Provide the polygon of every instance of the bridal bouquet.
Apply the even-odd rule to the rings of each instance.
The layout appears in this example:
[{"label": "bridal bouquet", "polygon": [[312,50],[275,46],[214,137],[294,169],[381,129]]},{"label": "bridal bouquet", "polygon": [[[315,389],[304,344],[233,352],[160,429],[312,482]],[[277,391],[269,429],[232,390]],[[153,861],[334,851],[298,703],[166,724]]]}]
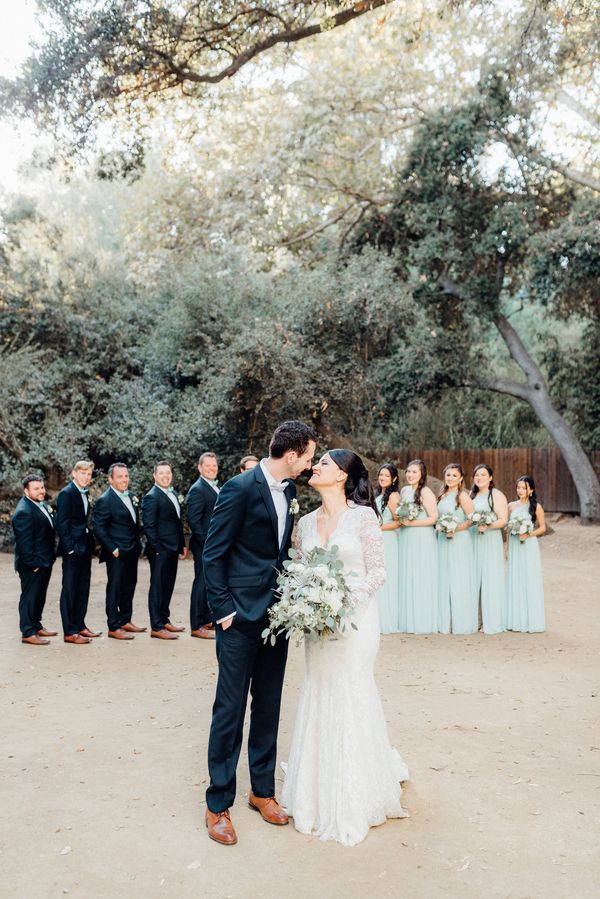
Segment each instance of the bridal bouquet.
[{"label": "bridal bouquet", "polygon": [[[286,639],[294,638],[297,646],[304,637],[323,638],[330,637],[337,631],[343,633],[348,625],[348,619],[354,610],[350,598],[351,590],[343,576],[343,563],[338,556],[338,548],[333,546],[328,549],[317,547],[301,556],[294,550],[289,551],[290,558],[283,563],[284,571],[278,575],[278,601],[268,610],[269,626],[261,634],[265,644],[269,638],[272,646],[280,634],[285,633]],[[356,629],[356,625],[350,621],[351,626]]]},{"label": "bridal bouquet", "polygon": [[[475,511],[469,514],[468,518],[475,524],[477,528],[490,526],[497,519],[497,515],[490,509],[490,510]],[[482,530],[480,533],[484,533]]]},{"label": "bridal bouquet", "polygon": [[509,536],[514,536],[519,537],[520,542],[524,542],[524,537],[529,534],[535,529],[533,523],[530,519],[512,518],[507,524],[506,529]]},{"label": "bridal bouquet", "polygon": [[419,517],[421,506],[415,502],[404,501],[398,504],[396,512],[396,516],[400,521],[415,520]]},{"label": "bridal bouquet", "polygon": [[446,513],[441,515],[436,523],[435,528],[439,533],[444,533],[447,538],[452,538],[460,522],[457,517],[449,513]]}]

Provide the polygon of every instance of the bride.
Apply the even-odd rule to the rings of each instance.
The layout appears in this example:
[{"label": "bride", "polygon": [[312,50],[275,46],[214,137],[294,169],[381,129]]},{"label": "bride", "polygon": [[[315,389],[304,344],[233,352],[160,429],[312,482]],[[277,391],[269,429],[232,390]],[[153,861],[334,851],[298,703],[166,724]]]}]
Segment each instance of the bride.
[{"label": "bride", "polygon": [[305,672],[281,802],[293,819],[296,830],[353,846],[365,838],[370,827],[384,823],[387,817],[408,817],[401,805],[401,782],[409,779],[406,765],[390,745],[378,691],[374,679],[374,666],[380,640],[376,591],[385,582],[384,549],[368,473],[358,455],[348,450],[336,449],[326,453],[314,467],[309,483],[320,495],[323,505],[300,520],[293,544],[301,554],[315,548],[337,546],[355,606],[353,620],[358,627],[325,642],[305,641]]}]

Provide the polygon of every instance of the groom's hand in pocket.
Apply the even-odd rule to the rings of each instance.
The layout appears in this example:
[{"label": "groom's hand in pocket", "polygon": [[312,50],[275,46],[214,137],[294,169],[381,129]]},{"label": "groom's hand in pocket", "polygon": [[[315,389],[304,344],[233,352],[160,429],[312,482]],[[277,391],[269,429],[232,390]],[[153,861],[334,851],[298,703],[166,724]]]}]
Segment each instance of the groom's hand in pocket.
[{"label": "groom's hand in pocket", "polygon": [[231,615],[230,617],[221,622],[221,626],[223,630],[227,630],[232,624],[234,615]]}]

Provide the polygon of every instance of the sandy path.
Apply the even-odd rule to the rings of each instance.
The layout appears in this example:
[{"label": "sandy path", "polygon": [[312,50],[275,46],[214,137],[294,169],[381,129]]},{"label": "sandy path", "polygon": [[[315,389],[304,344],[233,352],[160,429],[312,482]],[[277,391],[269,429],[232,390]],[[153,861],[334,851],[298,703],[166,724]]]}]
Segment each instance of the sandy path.
[{"label": "sandy path", "polygon": [[[0,695],[2,705],[0,837],[2,897],[167,897],[363,897],[534,899],[574,899],[596,896],[600,873],[598,834],[600,799],[599,662],[600,530],[564,523],[542,543],[547,593],[548,632],[543,635],[383,637],[377,672],[392,740],[406,758],[413,776],[403,799],[412,817],[373,830],[362,845],[349,849],[264,824],[243,802],[249,786],[245,756],[239,767],[239,794],[233,817],[240,840],[236,847],[224,848],[208,841],[203,824],[206,744],[216,669],[213,644],[185,637],[168,644],[142,636],[128,644],[102,638],[89,647],[66,646],[59,637],[47,649],[21,645],[17,628],[18,583],[9,556],[0,557],[2,592]],[[280,739],[280,757],[286,757],[302,668],[301,651],[291,651]],[[103,602],[104,568],[95,564],[90,625],[104,629]],[[181,565],[173,617],[185,623],[192,564]],[[44,623],[58,628],[59,567],[55,569]],[[143,562],[134,619],[145,624],[147,565]]]}]

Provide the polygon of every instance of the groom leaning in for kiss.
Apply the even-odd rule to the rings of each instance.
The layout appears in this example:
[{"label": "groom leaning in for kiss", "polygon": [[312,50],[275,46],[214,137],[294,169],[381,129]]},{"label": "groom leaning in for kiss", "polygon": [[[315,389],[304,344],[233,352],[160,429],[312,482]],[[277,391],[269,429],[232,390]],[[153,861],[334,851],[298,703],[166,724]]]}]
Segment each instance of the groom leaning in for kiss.
[{"label": "groom leaning in for kiss", "polygon": [[216,623],[216,645],[219,670],[208,748],[210,783],[206,795],[206,824],[209,836],[220,844],[231,845],[238,841],[229,812],[235,798],[237,764],[241,748],[243,724],[249,689],[252,696],[248,748],[251,788],[248,802],[269,824],[286,825],[289,819],[274,797],[277,732],[288,644],[286,640],[264,644],[260,634],[268,623],[267,610],[274,601],[277,574],[288,554],[294,520],[290,504],[296,493],[293,481],[312,464],[317,436],[313,428],[299,421],[287,421],[277,428],[270,443],[268,459],[263,459],[259,465],[227,482],[221,490],[214,510],[205,544],[203,556],[208,602]]}]

